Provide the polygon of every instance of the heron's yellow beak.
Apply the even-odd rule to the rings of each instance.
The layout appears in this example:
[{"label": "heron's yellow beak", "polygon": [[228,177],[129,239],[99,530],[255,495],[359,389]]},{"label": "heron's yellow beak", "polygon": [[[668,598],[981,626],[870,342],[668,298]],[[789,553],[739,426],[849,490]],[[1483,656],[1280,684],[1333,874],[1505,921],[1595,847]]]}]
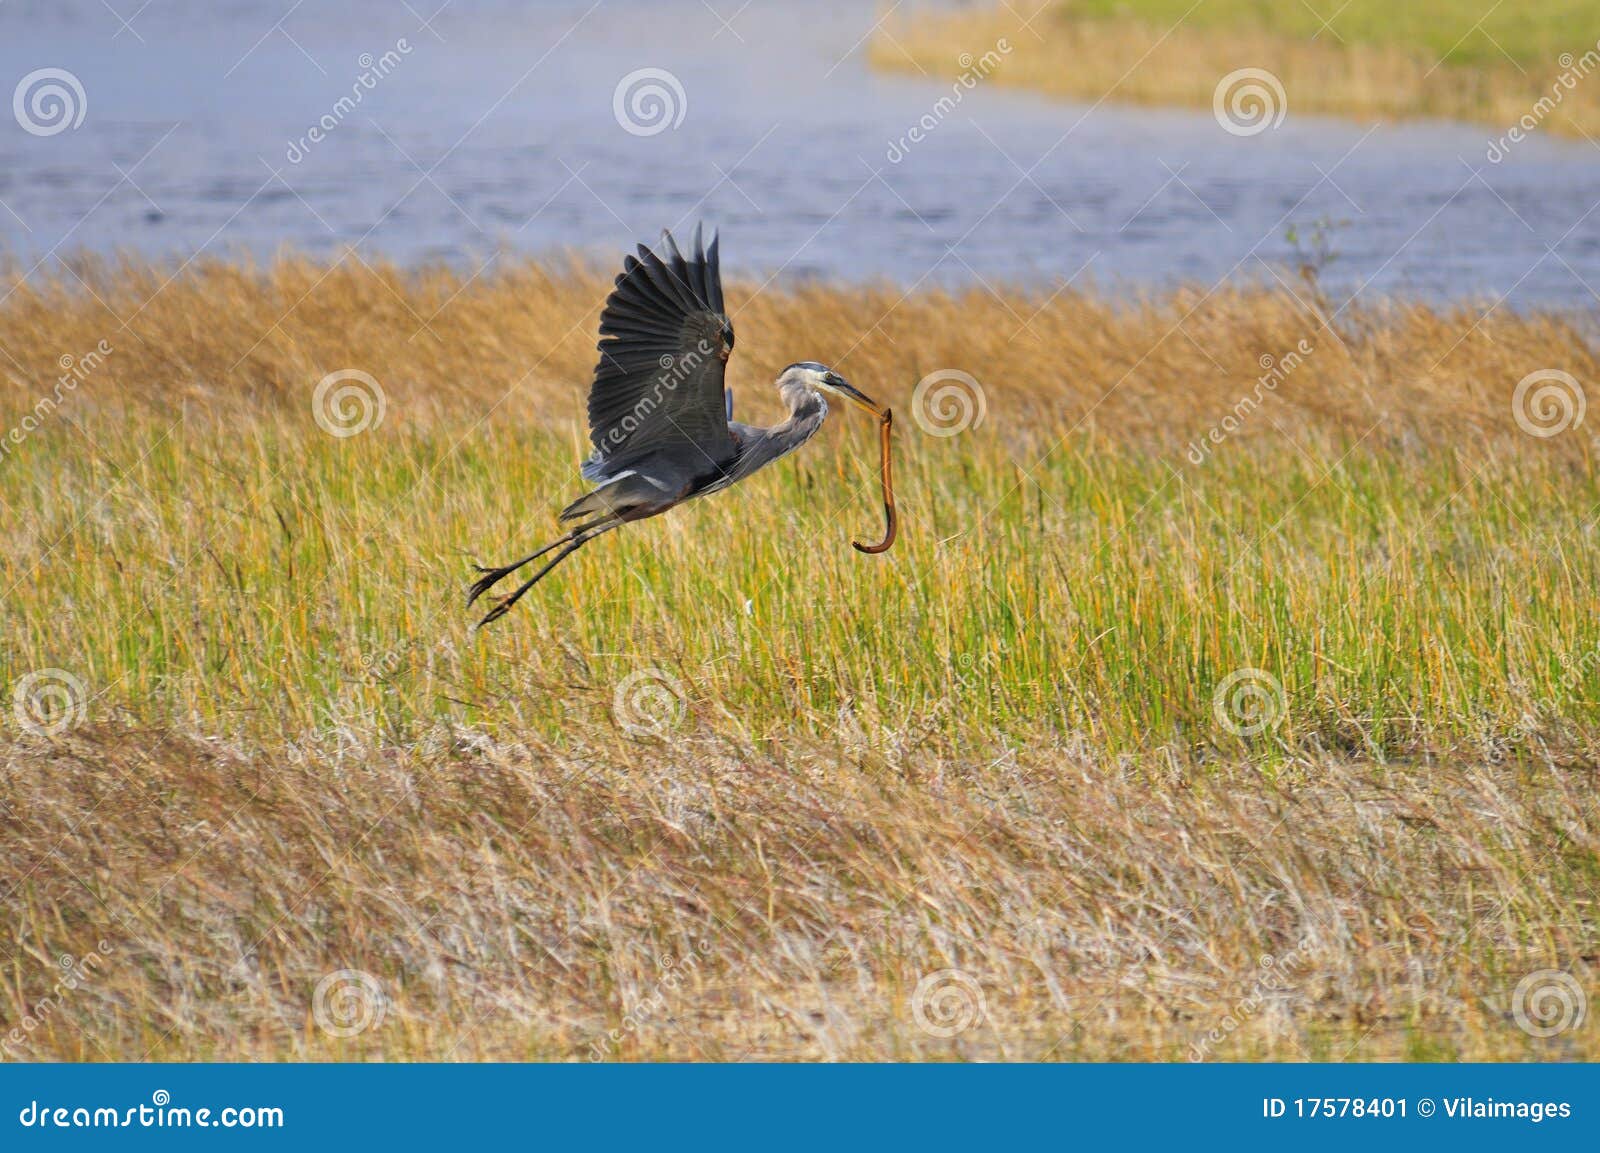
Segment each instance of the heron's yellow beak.
[{"label": "heron's yellow beak", "polygon": [[851,385],[840,376],[830,373],[825,382],[829,388],[871,412],[881,420],[884,415],[884,410],[879,404]]}]

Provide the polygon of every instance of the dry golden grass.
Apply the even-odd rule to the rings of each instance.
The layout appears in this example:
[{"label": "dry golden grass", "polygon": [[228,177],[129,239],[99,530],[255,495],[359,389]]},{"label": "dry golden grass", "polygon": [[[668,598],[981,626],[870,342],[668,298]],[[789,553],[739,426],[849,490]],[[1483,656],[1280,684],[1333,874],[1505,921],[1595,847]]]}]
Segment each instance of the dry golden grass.
[{"label": "dry golden grass", "polygon": [[[1291,113],[1336,115],[1362,119],[1448,118],[1483,124],[1496,139],[1531,115],[1539,128],[1564,136],[1600,137],[1600,59],[1594,56],[1597,27],[1590,22],[1553,20],[1546,40],[1559,49],[1514,60],[1488,45],[1464,61],[1435,44],[1341,38],[1333,34],[1261,26],[1261,9],[1241,9],[1235,22],[1184,18],[1188,4],[1156,3],[1104,12],[1080,12],[1070,3],[1050,8],[1025,27],[1037,4],[950,12],[920,11],[892,16],[869,46],[869,60],[880,69],[924,72],[953,81],[968,69],[960,62],[984,56],[1004,38],[1011,50],[994,69],[981,68],[986,82],[1022,86],[1076,100],[1211,108],[1219,80],[1241,68],[1265,69],[1281,82]],[[1259,116],[1260,108],[1245,107],[1244,115]]]},{"label": "dry golden grass", "polygon": [[[1596,353],[1569,316],[1382,300],[1339,308],[1291,275],[1266,289],[1184,289],[1147,298],[1115,300],[1071,289],[1052,294],[1023,290],[903,293],[891,287],[770,289],[734,284],[740,348],[729,369],[741,419],[770,421],[782,415],[769,381],[798,354],[825,358],[903,408],[915,383],[932,370],[953,367],[976,372],[995,417],[988,430],[1011,446],[1042,448],[1070,433],[1087,433],[1118,445],[1175,454],[1224,415],[1263,373],[1261,357],[1284,358],[1304,339],[1315,347],[1271,422],[1246,422],[1241,438],[1364,435],[1392,445],[1427,440],[1555,453],[1588,446],[1587,436],[1531,442],[1508,417],[1511,389],[1528,371],[1555,366],[1589,380],[1597,367]],[[20,416],[51,388],[63,355],[81,356],[106,339],[115,352],[65,406],[66,414],[135,414],[203,423],[284,415],[298,434],[311,426],[311,388],[328,372],[354,367],[375,375],[388,398],[384,428],[394,432],[444,427],[487,436],[480,420],[554,429],[574,439],[594,358],[594,330],[610,276],[579,267],[505,262],[471,283],[447,270],[411,272],[350,257],[330,266],[289,258],[268,267],[207,261],[182,270],[84,260],[53,282],[1,273],[0,396]]]},{"label": "dry golden grass", "polygon": [[[61,953],[83,956],[105,941],[107,959],[7,1055],[62,1058],[825,1059],[1186,1059],[1192,1056],[1289,1059],[1592,1058],[1600,1054],[1593,1025],[1536,1042],[1513,1023],[1512,990],[1526,973],[1559,964],[1592,989],[1596,967],[1593,749],[1582,766],[1497,767],[1454,759],[1381,766],[1312,759],[1273,780],[1246,766],[1136,768],[1083,748],[1029,749],[996,761],[858,743],[746,746],[708,732],[665,749],[588,735],[567,745],[507,744],[447,731],[407,749],[248,750],[164,731],[85,728],[52,745],[9,746],[5,770],[7,1030],[49,993]],[[313,988],[328,972],[368,971],[391,1001],[381,1023],[351,1039],[332,1037],[312,1019]],[[917,1027],[910,1002],[919,979],[949,967],[971,974],[982,989],[986,1020],[949,1039]]]},{"label": "dry golden grass", "polygon": [[[1592,989],[1597,945],[1595,509],[1600,495],[1588,425],[1536,439],[1511,418],[1511,389],[1536,368],[1595,379],[1593,350],[1563,318],[1385,303],[1339,311],[1312,289],[1189,291],[1123,305],[1076,294],[730,289],[740,340],[732,371],[742,418],[775,418],[770,374],[798,356],[828,360],[899,410],[904,539],[885,559],[855,557],[845,538],[874,528],[872,429],[837,417],[820,441],[736,491],[628,530],[580,553],[494,630],[475,635],[461,603],[469,553],[494,561],[552,532],[554,509],[577,491],[578,419],[605,278],[582,268],[510,263],[479,279],[346,261],[333,265],[80,266],[60,283],[31,279],[0,302],[0,400],[15,428],[74,358],[106,341],[112,352],[0,458],[8,547],[0,558],[0,820],[8,850],[0,864],[0,1044],[29,1058],[804,1058],[1589,1057],[1600,1055],[1593,1024],[1538,1041],[1515,1025],[1512,992],[1526,974],[1558,968]],[[989,407],[984,426],[945,440],[918,433],[910,386],[941,366],[977,372]],[[347,440],[326,435],[311,416],[316,381],[345,367],[372,373],[388,400],[383,424]],[[984,1021],[948,1039],[918,1027],[912,1005],[919,980],[954,967],[983,989]],[[347,968],[370,974],[390,1002],[379,1024],[341,1039],[312,1013],[318,981]],[[1215,686],[1245,666],[1282,682],[1282,715],[1255,736],[1219,723]],[[1197,467],[1186,452],[1303,339],[1304,362]],[[12,687],[53,668],[85,686],[64,717],[41,699],[31,728],[10,706]]]}]

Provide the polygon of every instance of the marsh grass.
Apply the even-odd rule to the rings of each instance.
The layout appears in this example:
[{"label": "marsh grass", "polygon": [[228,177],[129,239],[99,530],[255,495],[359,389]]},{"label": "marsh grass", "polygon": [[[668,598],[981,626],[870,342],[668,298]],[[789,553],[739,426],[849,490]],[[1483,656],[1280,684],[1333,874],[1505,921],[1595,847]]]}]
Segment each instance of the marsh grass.
[{"label": "marsh grass", "polygon": [[1183,0],[1076,0],[1040,3],[951,11],[922,10],[890,16],[869,46],[869,58],[876,67],[955,78],[962,72],[961,59],[980,57],[1005,37],[1012,50],[985,81],[1027,87],[1078,100],[1211,107],[1219,79],[1241,68],[1265,69],[1281,80],[1291,112],[1371,119],[1446,118],[1476,122],[1503,133],[1532,113],[1541,128],[1561,135],[1591,137],[1600,132],[1600,87],[1594,80],[1600,11],[1590,0],[1550,0],[1489,10],[1471,0],[1439,0],[1402,4],[1358,0],[1317,13],[1307,4],[1261,4],[1232,0],[1195,5]]},{"label": "marsh grass", "polygon": [[1532,708],[1545,728],[1581,719],[1600,686],[1600,623],[1588,609],[1600,579],[1591,531],[1600,488],[1588,467],[1433,451],[1374,454],[1313,442],[1284,456],[1227,444],[1202,468],[1078,440],[1022,460],[995,444],[919,441],[908,428],[899,472],[907,540],[884,562],[863,562],[846,539],[873,526],[873,479],[864,431],[751,484],[742,499],[714,501],[609,538],[569,560],[513,624],[475,634],[462,598],[472,556],[497,561],[556,534],[548,513],[571,486],[575,438],[521,427],[460,444],[456,433],[370,433],[354,442],[308,436],[274,419],[247,431],[145,428],[142,460],[85,449],[128,434],[108,427],[43,439],[11,468],[5,498],[17,525],[7,563],[6,681],[36,667],[65,667],[94,688],[96,709],[156,721],[178,718],[236,737],[281,739],[339,726],[407,743],[436,723],[529,727],[552,739],[576,721],[605,728],[614,685],[642,666],[679,680],[691,712],[749,737],[796,731],[823,738],[847,717],[873,735],[929,726],[952,738],[1083,737],[1112,753],[1234,745],[1213,721],[1213,686],[1236,668],[1264,668],[1282,683],[1290,708],[1273,747],[1341,746],[1378,754],[1512,731]]},{"label": "marsh grass", "polygon": [[[58,668],[87,688],[76,722],[40,736],[4,714],[4,1037],[34,1015],[63,954],[109,945],[110,962],[7,1052],[58,1057],[545,1057],[896,1057],[1265,1057],[1595,1055],[1592,1027],[1535,1042],[1508,1019],[1510,991],[1528,971],[1559,967],[1589,981],[1595,954],[1596,514],[1600,491],[1587,424],[1538,439],[1512,418],[1511,390],[1536,368],[1595,378],[1590,345],[1564,318],[1389,303],[1338,309],[1308,286],[1192,292],[1117,304],[1080,294],[732,290],[741,344],[733,379],[742,419],[778,416],[764,379],[796,355],[828,360],[898,410],[902,542],[884,558],[860,558],[846,542],[877,527],[872,429],[840,413],[817,443],[732,492],[605,538],[574,557],[507,619],[479,634],[462,602],[471,558],[497,562],[551,536],[585,443],[577,422],[604,279],[580,266],[507,265],[478,278],[340,264],[82,266],[62,282],[18,286],[0,307],[5,414],[17,428],[72,356],[106,342],[114,350],[0,461],[8,544],[0,564],[0,686]],[[341,1041],[309,1016],[315,982],[341,968],[373,973],[392,1002],[381,1026]],[[913,419],[912,384],[941,366],[976,372],[988,411],[980,427],[936,438]],[[923,975],[955,966],[985,989],[986,1021],[948,1040],[917,1028],[909,1000]],[[345,367],[371,372],[386,393],[383,423],[349,439],[327,435],[311,414],[316,381]],[[1262,731],[1242,735],[1216,697],[1228,674],[1252,668],[1282,692]],[[1238,1017],[1266,955],[1294,958],[1292,979]],[[1301,340],[1313,350],[1242,417],[1237,404]]]}]

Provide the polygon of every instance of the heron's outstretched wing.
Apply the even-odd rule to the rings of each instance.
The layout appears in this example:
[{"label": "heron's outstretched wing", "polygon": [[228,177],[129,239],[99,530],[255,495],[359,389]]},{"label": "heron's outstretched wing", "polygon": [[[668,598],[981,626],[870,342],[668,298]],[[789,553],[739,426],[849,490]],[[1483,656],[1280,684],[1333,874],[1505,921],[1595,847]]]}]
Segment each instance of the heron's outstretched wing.
[{"label": "heron's outstretched wing", "polygon": [[646,458],[666,454],[691,473],[714,470],[731,461],[738,449],[729,428],[724,390],[724,365],[734,346],[733,328],[725,312],[720,278],[717,237],[705,247],[698,225],[687,256],[666,232],[655,252],[640,244],[637,258],[629,256],[601,315],[598,362],[587,406],[595,455],[583,470],[592,480],[610,476]]}]

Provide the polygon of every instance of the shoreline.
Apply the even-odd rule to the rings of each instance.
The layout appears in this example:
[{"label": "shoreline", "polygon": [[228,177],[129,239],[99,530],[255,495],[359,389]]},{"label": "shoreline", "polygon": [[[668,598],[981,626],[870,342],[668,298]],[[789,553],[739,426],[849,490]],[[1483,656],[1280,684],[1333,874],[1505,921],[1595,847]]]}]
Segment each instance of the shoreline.
[{"label": "shoreline", "polygon": [[[956,79],[966,70],[960,61],[989,53],[1002,38],[1013,47],[984,80],[1073,100],[1216,109],[1219,119],[1232,118],[1236,135],[1262,130],[1263,104],[1269,124],[1284,111],[1393,122],[1438,119],[1485,128],[1485,159],[1498,164],[1493,153],[1537,130],[1582,140],[1600,133],[1600,38],[1575,33],[1549,61],[1488,59],[1449,63],[1422,47],[1286,35],[1249,24],[1199,26],[1141,19],[1137,3],[1124,15],[1072,15],[1064,3],[1027,22],[1006,7],[892,16],[867,46],[868,61],[874,68]],[[1265,82],[1248,90],[1224,91],[1219,82],[1242,71]]]}]

